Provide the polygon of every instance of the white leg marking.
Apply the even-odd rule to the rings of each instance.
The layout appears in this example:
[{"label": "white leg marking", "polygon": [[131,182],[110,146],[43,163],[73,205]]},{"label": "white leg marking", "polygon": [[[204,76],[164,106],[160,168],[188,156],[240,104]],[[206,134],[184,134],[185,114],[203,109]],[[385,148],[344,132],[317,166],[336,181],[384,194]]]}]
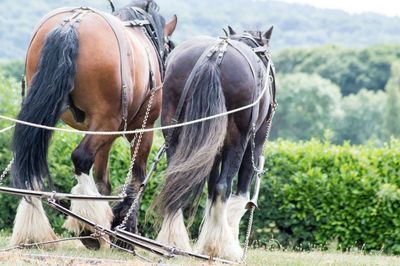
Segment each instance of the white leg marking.
[{"label": "white leg marking", "polygon": [[249,201],[249,197],[246,195],[241,195],[237,196],[232,194],[228,201],[228,222],[232,229],[233,234],[237,240],[238,242],[239,240],[239,228],[241,219],[246,212],[246,206]]},{"label": "white leg marking", "polygon": [[[91,221],[108,229],[110,229],[113,216],[112,210],[109,205],[107,201],[88,201],[76,200],[71,202],[71,211]],[[80,176],[76,176],[78,183],[71,191],[72,194],[90,195],[95,196],[100,196],[92,176],[89,176],[85,174],[81,174]],[[84,223],[80,222],[74,218],[68,217],[63,227],[73,232],[78,235],[84,230],[93,231],[93,228]],[[100,245],[104,246],[106,244],[103,240]]]},{"label": "white leg marking", "polygon": [[181,210],[179,210],[174,216],[168,215],[164,218],[163,222],[162,227],[158,235],[157,240],[158,242],[179,248],[188,251],[192,250],[191,249],[189,237],[184,223],[184,218]]},{"label": "white leg marking", "polygon": [[211,208],[206,214],[198,241],[196,245],[196,250],[204,254],[215,257],[222,257],[227,259],[239,261],[243,253],[239,242],[233,234],[233,231],[228,222],[227,207],[227,203],[224,203],[218,198]]},{"label": "white leg marking", "polygon": [[[11,245],[28,244],[57,240],[58,239],[52,228],[45,213],[41,200],[36,198],[32,198],[30,203],[23,199],[21,201],[18,207],[17,212],[14,223],[13,234],[11,240]],[[57,244],[52,244],[46,245],[43,247],[53,249],[57,247]]]}]

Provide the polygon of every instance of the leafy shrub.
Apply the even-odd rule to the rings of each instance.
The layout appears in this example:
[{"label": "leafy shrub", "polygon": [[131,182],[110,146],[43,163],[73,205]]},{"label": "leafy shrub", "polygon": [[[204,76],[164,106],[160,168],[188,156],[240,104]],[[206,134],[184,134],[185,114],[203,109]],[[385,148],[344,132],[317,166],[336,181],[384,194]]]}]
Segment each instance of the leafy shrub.
[{"label": "leafy shrub", "polygon": [[313,140],[309,142],[299,144],[283,141],[271,143],[266,153],[266,166],[267,172],[264,177],[260,202],[260,210],[256,213],[253,237],[260,244],[267,245],[271,239],[276,239],[282,246],[300,247],[308,247],[319,246],[323,248],[332,243],[336,242],[340,250],[347,250],[351,248],[358,248],[366,251],[383,250],[388,253],[400,254],[400,142],[393,140],[381,148],[377,148],[362,146],[337,146]]},{"label": "leafy shrub", "polygon": [[[344,250],[358,248],[366,251],[383,250],[388,253],[400,254],[400,142],[394,140],[381,148],[348,145],[338,146],[313,140],[305,143],[297,143],[282,141],[270,143],[266,152],[266,173],[263,178],[259,205],[260,209],[256,210],[252,238],[253,242],[263,246],[269,245],[273,239],[285,247],[300,247],[305,248],[319,246],[323,248],[332,243],[337,243],[339,249]],[[51,169],[57,191],[69,192],[75,182],[70,154],[79,141],[80,137],[57,132],[49,153]],[[115,146],[110,157],[112,181],[114,188],[123,183],[129,165],[129,147],[120,140]],[[160,163],[158,171],[149,184],[143,199],[141,209],[141,233],[154,238],[157,232],[153,227],[154,220],[150,219],[148,223],[144,223],[144,217],[148,207],[162,182],[162,172],[165,168],[165,159]],[[14,196],[0,194],[0,227],[7,231],[11,230],[17,204]],[[0,148],[0,166],[3,170],[10,157],[9,144],[2,140]],[[58,233],[64,232],[61,227],[65,216],[50,210],[49,215],[52,224]],[[193,236],[197,236],[202,213],[200,209],[191,232]],[[153,158],[163,139],[157,134],[154,148],[149,158]],[[243,239],[247,221],[246,216],[242,222],[242,237]],[[63,202],[67,207],[69,202]],[[204,200],[200,208],[204,207]]]},{"label": "leafy shrub", "polygon": [[[266,173],[262,181],[262,187],[259,204],[260,210],[256,211],[252,236],[253,243],[261,245],[269,245],[272,239],[284,246],[305,248],[317,245],[323,248],[336,242],[339,249],[346,250],[355,247],[367,251],[382,250],[390,254],[400,254],[400,142],[394,140],[380,148],[365,146],[339,146],[314,141],[297,143],[282,141],[270,143],[266,151]],[[56,132],[49,153],[49,162],[55,188],[58,192],[69,192],[76,182],[73,176],[73,169],[70,154],[78,144],[82,136]],[[112,184],[114,189],[123,183],[127,172],[129,161],[129,147],[122,141],[118,141],[114,147],[110,159]],[[163,179],[162,175],[165,168],[165,159],[159,163],[159,170],[150,181],[142,202],[140,232],[146,236],[155,237],[156,231],[151,225],[155,222],[150,216],[148,223],[144,223],[144,216]],[[0,113],[15,116],[19,103],[18,97],[4,97],[4,95],[18,95],[18,86],[14,80],[0,78]],[[11,231],[18,202],[14,196],[0,194],[0,230]],[[6,167],[11,157],[11,132],[0,135],[0,173]],[[62,227],[65,216],[47,208],[50,220],[57,233],[65,233]],[[197,236],[204,203],[203,199],[191,230],[192,236]],[[156,153],[156,149],[162,144],[162,136],[156,135],[149,163]],[[0,121],[0,129],[9,126],[10,122]],[[243,219],[242,232],[245,232],[246,219]],[[70,202],[62,202],[67,208]],[[8,179],[5,185],[9,185]]]}]

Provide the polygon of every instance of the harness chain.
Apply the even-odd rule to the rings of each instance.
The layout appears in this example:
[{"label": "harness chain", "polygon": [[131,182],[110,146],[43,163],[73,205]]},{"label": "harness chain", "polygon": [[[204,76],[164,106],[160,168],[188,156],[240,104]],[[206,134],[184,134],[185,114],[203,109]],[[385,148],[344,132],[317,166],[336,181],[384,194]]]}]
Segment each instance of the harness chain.
[{"label": "harness chain", "polygon": [[[133,175],[133,169],[137,156],[141,143],[143,132],[141,132],[137,134],[136,133],[130,145],[131,147],[135,147],[134,150],[131,161],[130,166],[121,195],[127,198],[127,192],[128,186],[132,183]],[[150,73],[151,77],[151,82],[150,86],[151,88],[151,92],[145,115],[143,121],[142,126],[142,130],[147,126],[147,122],[152,106],[155,94],[158,88],[153,88],[155,82],[155,78],[154,73],[151,69]],[[132,214],[134,210],[137,206],[140,198],[144,190],[145,185],[141,185],[139,190],[134,200],[129,209],[122,222],[117,228],[124,228],[129,218]],[[149,57],[149,52],[148,55]]]},{"label": "harness chain", "polygon": [[[252,228],[254,213],[256,207],[253,203],[250,208],[250,211],[246,233],[244,246],[243,253],[241,260],[242,263],[245,263],[247,255],[250,239]],[[255,154],[254,156],[255,149],[256,127],[255,123],[252,123],[252,129],[251,158],[252,166],[256,174],[257,178],[260,178],[263,173],[265,172],[264,169],[258,168],[255,162]],[[272,102],[270,106],[271,110],[271,114],[267,121],[267,129],[262,149],[263,152],[266,147],[268,141],[273,119],[278,105],[275,99],[274,93],[270,96],[273,97]],[[270,69],[267,69],[268,76],[267,83],[272,84],[274,81],[274,68],[271,64],[272,73],[269,72]],[[271,59],[268,52],[266,50],[265,54],[268,61],[267,66],[268,68],[271,62]]]},{"label": "harness chain", "polygon": [[0,185],[3,185],[3,181],[4,179],[11,169],[12,166],[14,162],[14,157],[9,163],[5,170],[3,172],[1,176],[0,177]]},{"label": "harness chain", "polygon": [[[132,157],[129,169],[121,195],[122,196],[127,197],[126,192],[130,183],[131,183],[133,176],[133,169],[136,159],[141,142],[143,134],[143,132],[142,132],[135,134],[135,135],[133,139],[130,143],[130,147],[134,147],[134,151]],[[154,98],[155,92],[158,90],[154,89],[153,89],[151,93],[148,105],[146,111],[144,119],[142,125],[142,129],[146,128],[148,118],[152,105]]]},{"label": "harness chain", "polygon": [[[144,131],[140,131],[139,133],[136,133],[133,139],[130,144],[131,147],[135,147],[132,157],[129,170],[125,182],[124,187],[120,195],[126,197],[127,188],[132,181],[133,177],[133,169],[141,142]],[[132,214],[134,210],[137,206],[140,198],[143,192],[145,187],[145,183],[142,183],[138,192],[130,208],[123,221],[117,228],[124,228],[129,218]],[[246,235],[244,250],[242,258],[242,263],[244,263],[246,258],[252,226],[254,214],[255,207],[254,205],[251,207],[248,225]],[[142,125],[142,130],[146,127],[148,118],[152,105],[154,98],[155,93],[158,88],[152,88],[151,93],[145,115]],[[273,118],[276,110],[277,105],[275,101],[273,101],[271,115],[267,123],[267,130],[263,148],[264,151],[265,146],[268,139]],[[255,125],[253,122],[252,155],[252,164],[254,169],[258,176],[263,173],[263,169],[258,169],[255,164],[254,154],[255,142]],[[0,186],[3,180],[10,170],[15,159],[12,159],[7,167],[2,174],[0,178]],[[221,53],[217,61],[221,61],[223,54],[226,50],[226,45],[222,50],[222,56]],[[154,74],[151,70],[151,77],[154,85]]]},{"label": "harness chain", "polygon": [[[250,213],[248,221],[248,224],[246,232],[245,240],[242,258],[241,259],[242,263],[245,263],[249,245],[252,228],[254,213],[256,207],[253,203],[250,208]],[[267,130],[262,150],[264,151],[266,146],[267,141],[268,141],[273,118],[275,114],[277,106],[277,102],[274,102],[272,106],[271,105],[272,109],[271,115],[267,122]],[[252,147],[251,151],[252,155],[252,159],[251,157],[253,167],[255,172],[256,172],[257,177],[264,173],[264,169],[258,169],[255,163],[254,153],[255,143],[254,138],[255,140],[255,126],[253,123],[253,130]]]}]

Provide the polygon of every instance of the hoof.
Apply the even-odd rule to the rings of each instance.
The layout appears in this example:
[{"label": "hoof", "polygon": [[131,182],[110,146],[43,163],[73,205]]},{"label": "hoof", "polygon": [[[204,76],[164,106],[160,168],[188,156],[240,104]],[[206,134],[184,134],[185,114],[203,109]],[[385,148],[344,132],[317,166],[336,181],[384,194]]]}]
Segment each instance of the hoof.
[{"label": "hoof", "polygon": [[[81,239],[82,244],[88,249],[91,250],[98,250],[100,249],[102,245],[100,241],[99,240],[94,238],[90,239],[91,238],[87,238],[85,239]],[[85,230],[80,233],[80,237],[89,236],[93,233],[92,232]]]}]

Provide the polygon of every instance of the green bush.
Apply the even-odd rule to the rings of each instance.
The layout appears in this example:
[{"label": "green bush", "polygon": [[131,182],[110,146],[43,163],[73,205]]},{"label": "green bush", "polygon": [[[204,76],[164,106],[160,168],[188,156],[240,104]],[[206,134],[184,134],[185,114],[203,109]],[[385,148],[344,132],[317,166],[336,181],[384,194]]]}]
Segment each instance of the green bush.
[{"label": "green bush", "polygon": [[324,248],[336,242],[338,249],[345,250],[356,248],[366,251],[382,250],[390,254],[400,254],[400,142],[394,140],[380,148],[376,148],[364,146],[337,146],[317,141],[312,141],[305,143],[295,143],[284,141],[269,144],[266,154],[266,166],[267,172],[263,180],[260,202],[260,211],[256,212],[253,237],[259,244],[266,245],[273,239],[285,246],[309,248],[317,246]]},{"label": "green bush", "polygon": [[[260,210],[256,211],[252,236],[253,243],[266,246],[273,242],[288,247],[310,248],[316,246],[323,248],[336,244],[337,248],[344,250],[358,248],[367,251],[382,250],[390,254],[400,254],[400,142],[394,140],[380,148],[365,146],[338,146],[313,140],[309,142],[299,143],[280,141],[270,143],[266,151],[266,173],[263,179],[260,200]],[[82,136],[60,133],[55,133],[49,153],[49,163],[55,188],[58,192],[69,192],[76,182],[73,176],[73,169],[70,157],[72,151],[78,144]],[[145,215],[162,182],[165,159],[160,163],[158,171],[150,181],[141,205],[140,230],[143,235],[155,237],[156,231],[152,226],[155,220],[150,216],[147,223],[144,222]],[[129,164],[129,146],[121,140],[114,145],[110,159],[110,165],[112,184],[114,189],[123,184]],[[6,79],[0,76],[0,95],[15,95],[15,97],[0,97],[0,113],[15,117],[19,104],[19,85],[12,79]],[[0,229],[7,232],[11,230],[18,202],[15,196],[0,194]],[[6,167],[11,158],[11,131],[0,135],[0,173]],[[61,226],[66,217],[46,207],[50,220],[57,233],[65,233]],[[196,237],[204,205],[204,198],[191,229],[192,236]],[[157,133],[149,160],[149,164],[162,142],[162,137]],[[8,121],[0,121],[0,129],[10,125]],[[242,219],[243,233],[246,225],[246,219]],[[61,202],[68,208],[69,202],[65,201]],[[5,185],[10,185],[7,177]]]},{"label": "green bush", "polygon": [[[335,243],[338,249],[345,250],[357,248],[366,251],[382,250],[389,254],[400,254],[400,142],[394,140],[381,148],[348,145],[338,146],[313,140],[309,142],[299,143],[280,141],[270,143],[266,151],[266,173],[263,178],[259,205],[260,209],[256,210],[252,236],[253,244],[268,246],[273,242],[287,247],[307,249],[317,246],[322,249]],[[56,133],[49,155],[51,170],[57,191],[69,192],[75,182],[70,155],[81,137],[62,133]],[[114,188],[123,183],[129,165],[129,147],[122,141],[118,141],[113,149],[110,160],[112,181]],[[152,227],[154,220],[150,217],[148,224],[144,222],[146,211],[163,180],[162,175],[165,168],[165,159],[160,164],[157,174],[152,178],[144,197],[141,208],[140,229],[143,235],[154,237],[157,231]],[[17,204],[14,196],[0,194],[0,227],[7,231],[11,230]],[[0,168],[4,169],[10,158],[9,145],[6,141],[7,137],[0,136]],[[47,208],[51,222],[58,233],[65,233],[61,227],[65,217]],[[191,231],[193,237],[197,236],[204,202],[203,201]],[[150,159],[154,157],[156,150],[162,142],[162,138],[157,134]],[[243,239],[247,220],[245,216],[242,223],[241,238]],[[63,202],[67,207],[69,202]]]}]

